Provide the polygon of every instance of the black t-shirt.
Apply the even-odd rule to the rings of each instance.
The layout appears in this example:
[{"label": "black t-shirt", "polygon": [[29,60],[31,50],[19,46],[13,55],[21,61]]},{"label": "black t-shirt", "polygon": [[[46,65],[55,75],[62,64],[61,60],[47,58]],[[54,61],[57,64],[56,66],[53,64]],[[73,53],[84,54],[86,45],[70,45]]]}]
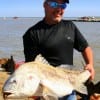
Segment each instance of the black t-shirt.
[{"label": "black t-shirt", "polygon": [[61,64],[68,64],[72,65],[73,63],[73,48],[74,48],[79,51],[82,52],[88,45],[87,41],[85,39],[77,28],[73,23],[74,22],[63,20],[59,23],[58,24],[50,25],[46,24],[44,20],[42,20],[35,25],[28,29],[26,33],[24,34],[23,39],[24,48],[25,60],[26,62],[34,60],[37,54],[41,53],[51,65],[57,66]]}]

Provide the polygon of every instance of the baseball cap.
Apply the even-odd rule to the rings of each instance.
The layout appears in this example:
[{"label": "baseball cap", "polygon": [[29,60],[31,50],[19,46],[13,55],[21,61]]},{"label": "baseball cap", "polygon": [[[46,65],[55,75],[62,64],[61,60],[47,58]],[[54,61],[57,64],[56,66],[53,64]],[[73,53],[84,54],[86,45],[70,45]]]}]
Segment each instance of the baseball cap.
[{"label": "baseball cap", "polygon": [[[69,3],[69,0],[64,0],[64,2]],[[48,1],[48,0],[44,0],[47,1]],[[50,0],[51,1],[53,0]]]},{"label": "baseball cap", "polygon": [[69,3],[69,0],[64,0],[64,2]]}]

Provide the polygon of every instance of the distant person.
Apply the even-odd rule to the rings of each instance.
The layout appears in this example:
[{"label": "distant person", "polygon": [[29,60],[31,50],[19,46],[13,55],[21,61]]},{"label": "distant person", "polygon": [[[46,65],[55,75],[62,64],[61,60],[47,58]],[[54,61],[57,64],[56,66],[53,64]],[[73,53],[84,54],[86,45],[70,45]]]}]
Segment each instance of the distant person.
[{"label": "distant person", "polygon": [[[93,56],[91,48],[81,33],[72,21],[63,20],[62,18],[66,7],[69,2],[69,0],[45,0],[43,4],[45,15],[43,19],[33,26],[27,30],[23,37],[23,42],[24,48],[25,60],[26,62],[33,61],[37,55],[41,53],[51,65],[56,66],[63,65],[61,64],[66,64],[73,65],[73,50],[75,49],[82,53],[84,59],[86,63],[86,64],[84,67],[84,69],[86,69],[90,71],[91,75],[90,79],[93,80],[94,78],[95,70],[94,72],[93,61]],[[76,100],[76,93],[74,90],[71,95],[66,96],[62,98],[59,98],[59,100]]]}]

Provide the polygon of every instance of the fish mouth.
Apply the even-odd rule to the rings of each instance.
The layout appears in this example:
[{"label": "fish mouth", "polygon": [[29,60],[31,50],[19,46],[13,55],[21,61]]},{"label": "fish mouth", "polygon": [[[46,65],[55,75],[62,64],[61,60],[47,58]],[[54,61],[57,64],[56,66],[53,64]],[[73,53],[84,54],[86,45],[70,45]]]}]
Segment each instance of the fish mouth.
[{"label": "fish mouth", "polygon": [[14,93],[8,92],[3,92],[3,98],[6,99],[10,97],[12,97],[10,96]]},{"label": "fish mouth", "polygon": [[18,99],[23,99],[27,97],[28,96],[22,95],[17,95],[16,93],[8,91],[6,91],[2,93],[3,95],[4,100],[8,99],[6,100],[11,99],[13,100]]}]

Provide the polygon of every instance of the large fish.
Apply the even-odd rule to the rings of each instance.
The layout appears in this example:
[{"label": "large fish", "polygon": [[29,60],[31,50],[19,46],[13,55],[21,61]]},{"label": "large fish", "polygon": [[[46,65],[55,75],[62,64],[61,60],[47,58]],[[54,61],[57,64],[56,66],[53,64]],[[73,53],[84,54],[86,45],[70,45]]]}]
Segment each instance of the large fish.
[{"label": "large fish", "polygon": [[[87,92],[86,88],[84,84],[89,78],[90,76],[90,72],[87,70],[82,71],[77,71],[69,70],[65,68],[58,67],[54,67],[48,64],[48,62],[40,55],[38,55],[35,60],[35,61],[22,64],[8,79],[5,83],[3,87],[3,93],[4,97],[9,98],[19,98],[26,97],[37,96],[52,95],[56,97],[60,97],[71,94],[73,90],[75,90],[81,93],[82,93],[86,94]],[[43,86],[42,87],[42,88],[39,87]],[[46,87],[46,89],[43,88]]]}]

